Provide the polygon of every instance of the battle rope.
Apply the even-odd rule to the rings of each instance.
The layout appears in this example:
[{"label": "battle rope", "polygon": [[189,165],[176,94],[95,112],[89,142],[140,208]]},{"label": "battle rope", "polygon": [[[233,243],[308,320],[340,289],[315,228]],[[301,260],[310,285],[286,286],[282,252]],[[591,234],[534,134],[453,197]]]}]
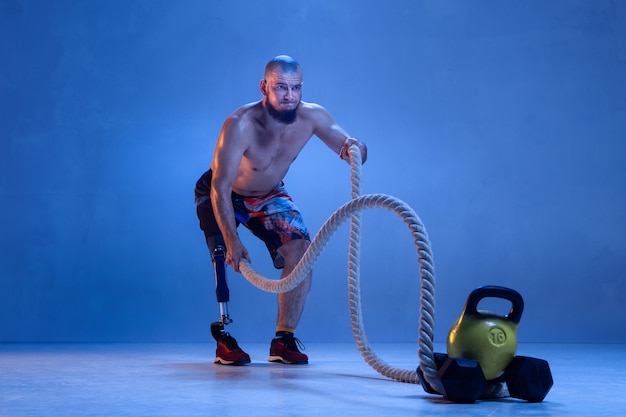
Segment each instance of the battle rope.
[{"label": "battle rope", "polygon": [[416,371],[395,368],[387,364],[374,353],[365,336],[360,299],[360,211],[370,208],[384,208],[397,214],[407,225],[413,237],[417,251],[420,277],[420,315],[418,345],[418,353],[421,369],[427,382],[438,392],[443,393],[441,383],[437,378],[437,372],[433,351],[434,325],[434,291],[435,283],[433,258],[427,233],[419,217],[408,204],[392,196],[381,194],[360,195],[361,189],[361,156],[359,148],[353,144],[349,150],[351,164],[352,200],[342,206],[325,222],[298,264],[287,276],[279,280],[265,278],[253,269],[247,261],[243,260],[239,266],[244,277],[255,286],[267,292],[278,293],[286,292],[298,286],[309,272],[332,235],[347,218],[351,218],[348,268],[349,302],[353,335],[359,351],[365,360],[371,367],[382,375],[402,382],[419,383]]}]

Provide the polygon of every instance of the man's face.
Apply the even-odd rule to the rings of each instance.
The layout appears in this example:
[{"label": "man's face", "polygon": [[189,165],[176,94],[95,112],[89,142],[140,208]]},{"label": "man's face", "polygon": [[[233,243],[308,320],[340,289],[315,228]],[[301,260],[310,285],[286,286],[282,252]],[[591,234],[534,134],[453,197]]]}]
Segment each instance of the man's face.
[{"label": "man's face", "polygon": [[286,124],[290,124],[295,121],[302,94],[302,76],[301,72],[281,72],[279,69],[266,74],[266,78],[262,82],[262,86],[261,90],[265,97],[265,103],[270,114],[277,120]]}]

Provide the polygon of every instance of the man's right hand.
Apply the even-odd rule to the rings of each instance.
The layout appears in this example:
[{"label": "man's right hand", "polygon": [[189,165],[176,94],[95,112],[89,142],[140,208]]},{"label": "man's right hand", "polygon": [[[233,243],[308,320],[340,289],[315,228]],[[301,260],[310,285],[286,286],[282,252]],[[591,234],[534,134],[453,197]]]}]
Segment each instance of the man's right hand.
[{"label": "man's right hand", "polygon": [[239,264],[242,259],[244,259],[249,262],[250,262],[249,254],[246,248],[242,245],[241,241],[237,240],[236,242],[226,243],[227,248],[225,262],[234,269],[233,270],[239,273]]}]

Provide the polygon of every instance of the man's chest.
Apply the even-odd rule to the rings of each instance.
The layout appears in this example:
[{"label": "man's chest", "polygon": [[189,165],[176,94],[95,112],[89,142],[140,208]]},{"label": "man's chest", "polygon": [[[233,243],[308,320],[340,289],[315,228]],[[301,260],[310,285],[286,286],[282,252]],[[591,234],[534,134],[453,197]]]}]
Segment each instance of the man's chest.
[{"label": "man's chest", "polygon": [[265,161],[266,163],[270,161],[279,162],[290,162],[294,160],[313,134],[312,130],[306,126],[297,126],[278,132],[258,132],[253,138],[245,155],[252,161],[260,162]]}]

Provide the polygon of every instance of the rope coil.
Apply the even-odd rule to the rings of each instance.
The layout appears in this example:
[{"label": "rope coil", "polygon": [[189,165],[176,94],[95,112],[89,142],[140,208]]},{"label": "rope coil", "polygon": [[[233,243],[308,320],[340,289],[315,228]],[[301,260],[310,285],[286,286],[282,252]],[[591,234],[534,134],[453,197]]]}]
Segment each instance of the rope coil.
[{"label": "rope coil", "polygon": [[434,359],[433,347],[435,298],[435,278],[433,258],[427,233],[419,217],[409,205],[395,197],[383,194],[361,195],[361,155],[359,149],[355,144],[349,147],[351,172],[352,199],[337,210],[324,223],[300,261],[287,277],[279,280],[269,279],[257,273],[245,259],[239,264],[240,270],[246,279],[255,286],[267,292],[280,293],[289,291],[300,284],[311,269],[327,243],[342,223],[350,217],[351,222],[350,229],[348,267],[349,306],[353,334],[358,349],[365,361],[375,370],[383,376],[406,383],[419,383],[416,371],[393,368],[376,355],[367,340],[364,330],[360,292],[360,267],[361,211],[373,208],[382,208],[393,212],[401,218],[408,227],[413,237],[417,252],[420,277],[420,317],[418,335],[418,354],[424,378],[437,392],[443,392],[440,380],[437,379],[437,369]]}]

